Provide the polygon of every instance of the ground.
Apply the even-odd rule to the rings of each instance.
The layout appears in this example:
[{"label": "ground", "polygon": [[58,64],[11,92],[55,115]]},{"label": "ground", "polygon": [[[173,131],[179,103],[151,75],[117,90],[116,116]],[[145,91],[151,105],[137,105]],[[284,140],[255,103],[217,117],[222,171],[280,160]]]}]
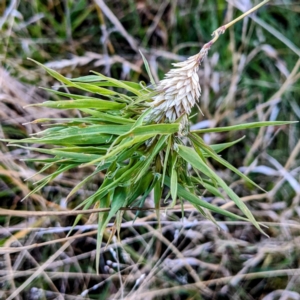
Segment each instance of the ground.
[{"label": "ground", "polygon": [[[245,139],[228,150],[222,151],[222,156],[267,191],[266,193],[246,183],[217,163],[211,165],[247,205],[257,220],[265,226],[266,237],[250,224],[214,214],[217,224],[207,221],[186,202],[183,216],[180,203],[173,208],[160,213],[161,226],[158,225],[156,212],[151,209],[142,212],[133,224],[134,212],[125,211],[119,239],[115,237],[107,247],[105,241],[114,224],[109,224],[106,238],[101,249],[100,272],[96,274],[95,255],[97,225],[86,216],[71,235],[67,236],[75,218],[71,210],[101,184],[102,177],[79,190],[69,203],[65,201],[67,195],[80,179],[90,172],[89,168],[66,173],[35,194],[21,201],[35,187],[33,183],[48,174],[42,172],[31,178],[42,166],[37,163],[23,162],[22,158],[35,157],[36,154],[0,142],[0,299],[109,299],[300,299],[299,262],[300,141],[300,124],[291,125],[203,135],[206,143],[228,142],[246,135]],[[86,75],[93,70],[118,79],[150,83],[139,50],[145,54],[156,82],[172,67],[171,63],[181,61],[197,53],[204,44],[210,40],[213,31],[255,5],[258,1],[156,1],[152,0],[128,1],[79,0],[17,1],[11,0],[0,3],[0,59],[0,137],[19,139],[44,129],[39,124],[25,124],[37,118],[79,116],[76,110],[62,111],[43,108],[23,108],[26,104],[38,103],[54,97],[50,92],[39,87],[59,89],[58,83],[26,58],[34,59],[68,77],[76,77]],[[297,122],[300,117],[300,77],[299,2],[279,0],[266,5],[225,32],[213,46],[199,71],[202,93],[199,104],[202,114],[194,107],[193,128],[229,126],[247,122],[284,120]],[[205,200],[239,214],[236,207],[223,199],[204,195]],[[150,196],[144,207],[152,208],[154,200]]]}]

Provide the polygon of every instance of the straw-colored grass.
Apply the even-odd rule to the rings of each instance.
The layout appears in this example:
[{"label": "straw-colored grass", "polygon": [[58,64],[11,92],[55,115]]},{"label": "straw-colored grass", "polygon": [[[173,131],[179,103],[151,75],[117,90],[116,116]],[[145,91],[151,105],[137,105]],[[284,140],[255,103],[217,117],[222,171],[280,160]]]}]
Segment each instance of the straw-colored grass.
[{"label": "straw-colored grass", "polygon": [[[170,209],[161,208],[159,226],[155,209],[155,194],[151,193],[145,199],[144,208],[121,208],[122,219],[116,223],[108,221],[103,239],[106,243],[120,225],[120,240],[113,238],[107,247],[100,247],[99,276],[95,264],[98,227],[90,213],[109,210],[100,207],[93,210],[77,211],[71,210],[93,195],[105,181],[105,173],[100,172],[83,186],[79,182],[94,172],[91,160],[83,162],[86,166],[62,173],[53,166],[43,170],[43,164],[62,147],[70,151],[70,146],[61,144],[55,148],[38,146],[50,140],[59,142],[60,135],[54,133],[53,123],[40,135],[27,136],[45,129],[42,122],[20,125],[38,118],[47,122],[56,117],[55,125],[92,130],[94,115],[89,120],[84,106],[76,111],[72,103],[60,103],[61,95],[54,96],[42,107],[21,108],[27,104],[40,103],[49,95],[19,81],[31,82],[35,85],[48,86],[54,83],[53,79],[24,59],[29,56],[64,75],[66,79],[87,75],[89,68],[110,77],[132,82],[149,81],[137,46],[142,44],[149,49],[142,49],[156,82],[169,70],[171,61],[183,61],[210,39],[209,32],[240,14],[232,5],[221,4],[217,7],[191,2],[187,6],[178,1],[178,8],[170,0],[160,3],[153,1],[134,3],[96,1],[92,4],[81,0],[66,7],[60,1],[46,5],[39,1],[30,14],[23,1],[18,5],[12,0],[7,7],[2,6],[0,10],[7,9],[1,22],[1,34],[4,38],[3,63],[7,80],[1,84],[1,116],[2,137],[17,140],[24,137],[28,140],[39,139],[31,146],[46,153],[39,156],[31,150],[1,145],[0,186],[1,208],[1,239],[0,298],[35,299],[49,298],[66,299],[122,299],[144,298],[155,299],[198,299],[202,298],[275,299],[279,297],[294,298],[298,295],[298,250],[299,156],[299,125],[275,126],[277,120],[296,121],[300,118],[297,96],[299,89],[299,69],[297,33],[297,3],[271,4],[228,30],[214,46],[198,72],[202,90],[200,106],[204,116],[192,107],[192,125],[189,138],[196,146],[206,150],[204,156],[208,166],[250,210],[255,220],[269,227],[263,229],[269,236],[269,240],[246,221],[239,221],[219,214],[224,211],[242,217],[241,213],[223,190],[198,189],[205,203],[217,208],[219,213],[212,214],[218,226],[206,220],[196,211],[194,206],[184,202],[176,204],[174,200],[185,191],[171,187],[172,195],[168,197],[168,188],[163,188],[162,195]],[[55,89],[63,93],[77,95],[74,86],[80,84],[82,88],[78,100],[91,100],[95,93],[86,93],[86,84],[93,85],[94,81],[85,82],[71,79],[72,87],[64,82],[64,90],[55,83]],[[138,111],[126,109],[121,104],[109,121],[116,117],[125,130],[137,122],[132,116]],[[189,165],[203,170],[204,166],[193,160],[185,142],[176,149],[180,159],[189,159]],[[223,166],[224,159],[268,192],[263,192]],[[207,159],[206,144],[215,145],[220,143],[230,146],[212,159]],[[35,180],[48,183],[39,191],[20,203],[21,199],[36,188]],[[140,113],[144,112],[143,100],[134,107],[126,96],[118,103],[137,108]],[[143,93],[148,84],[142,84],[141,89],[134,85],[127,95],[132,98],[132,90]],[[71,235],[67,236],[78,213],[82,213],[81,221],[74,227]],[[55,105],[69,105],[69,110],[52,110]],[[258,129],[253,123],[266,124],[271,121],[273,126]],[[278,19],[289,24],[284,28],[279,26]],[[114,93],[124,93],[124,89],[114,87]],[[13,13],[16,8],[23,16],[23,20]],[[78,189],[66,200],[73,188],[79,184]],[[98,140],[92,133],[83,137]],[[51,179],[51,173],[58,171],[58,177]],[[184,174],[181,169],[177,172],[177,179]],[[138,179],[144,183],[147,172]],[[37,172],[41,171],[37,176],[23,181]],[[107,117],[106,110],[97,115]],[[85,123],[77,121],[82,117],[86,118]],[[133,224],[137,210],[141,211]],[[87,154],[93,155],[91,146]],[[73,134],[69,140],[76,142]],[[64,53],[73,53],[72,58]],[[24,158],[33,160],[25,163]],[[164,44],[165,49],[157,49]],[[102,24],[94,27],[89,24]]]}]

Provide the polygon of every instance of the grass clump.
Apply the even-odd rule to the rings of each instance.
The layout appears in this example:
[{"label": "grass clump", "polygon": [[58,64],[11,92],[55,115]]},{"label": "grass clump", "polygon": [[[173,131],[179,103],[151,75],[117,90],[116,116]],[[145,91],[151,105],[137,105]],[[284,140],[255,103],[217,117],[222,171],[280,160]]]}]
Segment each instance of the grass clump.
[{"label": "grass clump", "polygon": [[[134,209],[138,212],[143,206],[147,197],[153,192],[154,196],[154,208],[160,210],[162,198],[171,199],[171,207],[178,201],[188,201],[205,217],[215,222],[211,212],[221,214],[230,218],[251,222],[258,230],[262,231],[259,224],[245,204],[215,171],[210,165],[209,160],[214,160],[235,173],[246,181],[258,187],[255,183],[219,155],[221,151],[237,143],[240,139],[228,143],[207,145],[201,136],[207,132],[231,131],[271,125],[280,125],[292,123],[287,121],[247,123],[234,126],[190,131],[188,115],[201,94],[199,82],[193,80],[195,72],[211,46],[226,29],[237,21],[233,21],[214,32],[213,40],[206,44],[198,54],[185,62],[176,65],[181,68],[171,70],[163,81],[156,85],[145,60],[145,65],[153,87],[148,87],[144,84],[114,79],[95,72],[91,75],[73,79],[69,79],[55,71],[40,64],[52,76],[61,83],[65,90],[76,88],[77,92],[52,91],[63,99],[32,105],[60,109],[77,109],[80,113],[80,117],[59,119],[36,119],[34,123],[50,123],[49,128],[28,138],[16,141],[7,140],[13,145],[48,155],[48,157],[31,158],[26,161],[43,163],[43,167],[40,172],[51,170],[50,174],[37,182],[37,186],[26,197],[40,190],[64,172],[78,168],[93,166],[93,171],[71,190],[67,198],[71,198],[82,186],[101,174],[105,176],[99,188],[75,208],[86,210],[93,207],[98,219],[98,231],[97,248],[99,253],[103,235],[109,221],[115,216],[116,229],[119,229],[124,209]],[[235,214],[201,199],[204,192],[218,197],[231,199],[245,216]],[[50,145],[52,147],[31,147],[26,144]],[[82,216],[78,215],[73,226],[78,223]],[[97,255],[96,267],[99,265],[99,255]],[[181,98],[183,86],[185,90]]]}]

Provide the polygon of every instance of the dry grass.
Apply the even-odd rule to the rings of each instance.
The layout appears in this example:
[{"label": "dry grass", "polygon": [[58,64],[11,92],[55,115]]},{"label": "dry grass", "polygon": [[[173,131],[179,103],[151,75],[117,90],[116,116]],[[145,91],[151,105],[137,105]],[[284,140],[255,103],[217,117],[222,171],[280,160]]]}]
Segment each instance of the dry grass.
[{"label": "dry grass", "polygon": [[[300,279],[299,244],[300,158],[299,125],[285,127],[271,127],[250,131],[244,141],[222,155],[266,190],[266,195],[246,184],[215,163],[213,167],[251,209],[256,219],[267,226],[268,239],[247,223],[216,216],[220,228],[205,220],[187,204],[182,217],[180,206],[161,212],[161,227],[157,225],[152,196],[147,200],[146,209],[133,224],[133,212],[126,210],[121,228],[121,240],[115,239],[106,247],[101,248],[100,275],[95,272],[96,238],[97,226],[88,221],[88,216],[76,227],[73,235],[67,236],[74,219],[73,207],[98,187],[102,178],[81,189],[71,203],[66,203],[65,198],[84,173],[81,168],[75,173],[66,173],[52,184],[23,202],[19,202],[34,186],[34,179],[23,182],[42,167],[23,163],[20,159],[36,155],[15,148],[9,149],[2,143],[0,147],[0,299],[250,299],[300,299]],[[27,10],[30,1],[12,1],[0,3],[0,37],[4,42],[0,47],[2,66],[0,70],[0,105],[1,135],[17,138],[26,136],[39,130],[38,124],[22,125],[38,117],[64,117],[64,113],[40,108],[22,109],[25,104],[41,102],[50,96],[34,86],[52,86],[52,79],[33,67],[25,58],[32,57],[68,76],[86,75],[90,68],[121,79],[147,80],[138,50],[145,52],[156,82],[169,69],[171,61],[181,61],[193,54],[210,38],[208,34],[237,15],[237,7],[243,11],[254,5],[249,1],[229,1],[230,4],[195,1],[127,1],[70,1],[67,8],[62,1],[37,1]],[[244,20],[220,39],[199,71],[202,90],[201,109],[205,117],[195,111],[194,128],[233,125],[245,122],[284,119],[294,121],[300,118],[299,90],[300,66],[298,41],[300,3],[293,1],[279,1],[262,10],[258,14]],[[208,143],[224,142],[241,137],[220,132],[203,136]],[[232,202],[203,195],[207,201],[238,213]],[[106,238],[116,229],[110,223]],[[76,116],[78,111],[70,111],[71,115]],[[35,179],[46,175],[40,174]]]}]

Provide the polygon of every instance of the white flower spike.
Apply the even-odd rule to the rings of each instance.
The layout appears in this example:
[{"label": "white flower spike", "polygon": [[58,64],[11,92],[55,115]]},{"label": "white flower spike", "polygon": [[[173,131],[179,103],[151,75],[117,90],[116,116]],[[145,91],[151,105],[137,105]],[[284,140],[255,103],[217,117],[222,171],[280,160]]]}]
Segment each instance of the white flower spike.
[{"label": "white flower spike", "polygon": [[155,88],[158,94],[154,96],[152,104],[153,110],[147,119],[157,122],[162,122],[167,121],[172,123],[181,117],[181,124],[183,129],[188,123],[188,116],[191,112],[192,107],[194,106],[200,97],[201,93],[201,89],[199,81],[198,70],[201,63],[205,56],[206,56],[211,44],[207,43],[198,54],[190,57],[185,61],[173,64],[176,68],[172,69],[166,74],[164,79],[159,82]]}]

